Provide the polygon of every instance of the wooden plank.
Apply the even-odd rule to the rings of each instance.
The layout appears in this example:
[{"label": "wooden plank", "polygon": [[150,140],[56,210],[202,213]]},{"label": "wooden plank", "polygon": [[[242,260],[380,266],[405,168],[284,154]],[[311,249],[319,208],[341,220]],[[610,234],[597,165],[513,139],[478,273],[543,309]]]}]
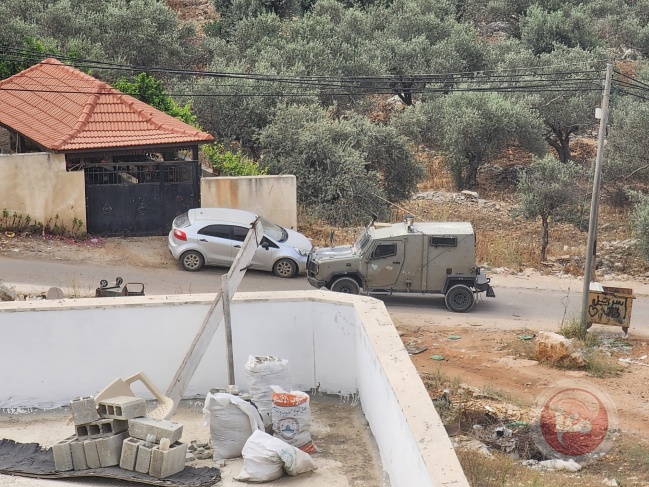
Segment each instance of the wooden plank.
[{"label": "wooden plank", "polygon": [[226,353],[228,368],[228,385],[235,385],[234,365],[233,356],[232,329],[231,324],[230,299],[228,290],[229,288],[228,279],[227,275],[222,275],[222,291],[223,299],[222,297],[225,329]]},{"label": "wooden plank", "polygon": [[[165,395],[174,401],[174,406],[164,419],[171,419],[212,339],[224,317],[224,307],[218,305],[222,298],[222,292],[219,292],[210,307],[192,343],[174,377]],[[251,225],[250,229],[227,275],[228,283],[228,298],[231,299],[240,284],[251,261],[263,237],[263,228],[258,217]]]}]

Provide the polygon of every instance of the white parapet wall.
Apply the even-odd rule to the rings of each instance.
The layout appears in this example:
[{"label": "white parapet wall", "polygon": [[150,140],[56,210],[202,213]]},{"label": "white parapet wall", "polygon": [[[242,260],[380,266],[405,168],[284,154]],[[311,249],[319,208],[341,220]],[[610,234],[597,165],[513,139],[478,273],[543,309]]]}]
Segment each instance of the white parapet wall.
[{"label": "white parapet wall", "polygon": [[[243,391],[247,389],[244,365],[249,355],[272,355],[288,359],[295,388],[358,397],[378,446],[384,468],[389,475],[391,486],[469,486],[440,419],[405,349],[382,302],[371,298],[343,295],[320,291],[237,293],[232,303],[233,344],[236,382]],[[108,298],[74,299],[53,301],[0,303],[0,408],[11,410],[58,407],[77,397],[93,395],[118,377],[124,378],[143,370],[161,390],[167,388],[208,311],[214,295],[178,295]],[[187,396],[204,395],[211,387],[223,387],[227,382],[224,329],[220,326],[187,391]],[[144,389],[133,388],[136,394],[146,396]]]}]

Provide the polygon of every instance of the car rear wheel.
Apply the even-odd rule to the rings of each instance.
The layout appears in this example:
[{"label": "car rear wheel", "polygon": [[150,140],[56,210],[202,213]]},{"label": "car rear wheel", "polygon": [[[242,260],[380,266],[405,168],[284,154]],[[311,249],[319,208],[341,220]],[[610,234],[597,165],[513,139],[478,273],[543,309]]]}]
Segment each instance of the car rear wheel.
[{"label": "car rear wheel", "polygon": [[474,292],[467,286],[463,284],[456,284],[447,291],[445,298],[445,302],[448,309],[455,312],[467,312],[471,310],[475,302]]},{"label": "car rear wheel", "polygon": [[331,291],[342,293],[353,294],[359,294],[360,288],[356,280],[350,277],[342,277],[335,280],[331,286]]},{"label": "car rear wheel", "polygon": [[273,273],[277,276],[283,278],[291,278],[297,275],[298,270],[297,265],[293,261],[289,259],[284,258],[278,260],[273,266]]},{"label": "car rear wheel", "polygon": [[183,253],[180,258],[180,265],[184,270],[194,272],[199,270],[203,267],[204,263],[204,258],[200,253],[196,251],[191,250]]}]

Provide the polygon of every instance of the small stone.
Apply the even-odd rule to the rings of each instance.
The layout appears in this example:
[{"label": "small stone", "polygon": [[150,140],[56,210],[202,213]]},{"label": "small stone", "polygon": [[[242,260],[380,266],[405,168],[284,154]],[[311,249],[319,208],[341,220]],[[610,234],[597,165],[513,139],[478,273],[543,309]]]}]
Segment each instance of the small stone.
[{"label": "small stone", "polygon": [[204,450],[203,448],[201,452],[201,450],[195,452],[194,454],[197,459],[202,460],[210,459],[213,457],[213,453],[209,450]]},{"label": "small stone", "polygon": [[196,458],[194,454],[190,452],[189,451],[186,455],[186,463],[190,463],[196,461]]},{"label": "small stone", "polygon": [[0,301],[13,301],[17,300],[17,295],[15,291],[11,288],[5,285],[0,284]]}]

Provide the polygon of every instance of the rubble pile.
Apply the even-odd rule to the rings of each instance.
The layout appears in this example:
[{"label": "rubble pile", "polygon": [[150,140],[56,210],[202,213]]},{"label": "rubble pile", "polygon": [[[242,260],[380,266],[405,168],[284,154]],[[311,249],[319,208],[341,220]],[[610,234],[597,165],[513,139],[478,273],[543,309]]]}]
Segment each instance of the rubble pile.
[{"label": "rubble pile", "polygon": [[179,472],[184,469],[188,446],[180,441],[183,428],[179,423],[146,417],[146,400],[136,397],[122,396],[101,400],[97,405],[93,396],[77,398],[69,403],[75,428],[75,435],[61,441],[52,448],[55,466],[58,471],[81,470],[115,466],[128,470],[148,474],[157,478],[165,478]]},{"label": "rubble pile", "polygon": [[475,388],[462,384],[457,392],[451,393],[447,390],[441,391],[429,391],[434,403],[445,425],[454,446],[457,450],[477,452],[485,456],[492,456],[492,451],[498,451],[523,460],[534,459],[538,460],[544,458],[533,442],[531,426],[538,418],[538,412],[531,408],[525,408],[509,403]]}]

